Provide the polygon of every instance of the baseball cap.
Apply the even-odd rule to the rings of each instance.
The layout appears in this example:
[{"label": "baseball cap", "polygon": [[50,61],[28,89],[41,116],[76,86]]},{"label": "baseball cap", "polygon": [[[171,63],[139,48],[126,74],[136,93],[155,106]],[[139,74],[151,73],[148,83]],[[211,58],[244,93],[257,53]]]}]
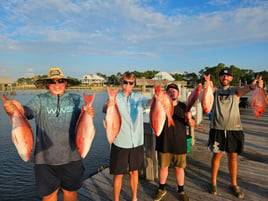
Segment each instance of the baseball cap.
[{"label": "baseball cap", "polygon": [[219,72],[219,76],[226,74],[227,75],[233,76],[232,73],[232,72],[229,68],[225,68],[223,69]]},{"label": "baseball cap", "polygon": [[167,92],[170,88],[173,88],[177,90],[178,92],[179,90],[179,89],[177,85],[173,83],[172,83],[168,85],[166,89]]}]

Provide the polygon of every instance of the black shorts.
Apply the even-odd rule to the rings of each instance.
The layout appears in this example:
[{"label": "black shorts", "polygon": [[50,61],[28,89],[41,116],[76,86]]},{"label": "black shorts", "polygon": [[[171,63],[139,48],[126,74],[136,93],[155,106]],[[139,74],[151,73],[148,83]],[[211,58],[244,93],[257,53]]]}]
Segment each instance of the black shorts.
[{"label": "black shorts", "polygon": [[232,153],[236,153],[241,154],[243,150],[244,142],[244,135],[242,130],[238,131],[232,131],[234,130],[229,131],[227,130],[223,130],[211,129],[209,135],[208,147],[212,152],[217,153],[225,153],[223,152]]},{"label": "black shorts", "polygon": [[111,148],[110,157],[110,173],[115,175],[128,173],[129,171],[140,170],[144,168],[144,150],[143,146],[141,146],[133,148],[122,148],[118,147],[113,144],[112,144]]},{"label": "black shorts", "polygon": [[37,165],[34,166],[36,182],[38,195],[42,197],[46,196],[52,193],[57,189],[61,187],[65,190],[71,191],[75,191],[77,190],[82,186],[83,182],[84,164],[83,166],[82,160],[78,160],[80,161],[74,161],[67,164],[59,165],[35,164]]}]

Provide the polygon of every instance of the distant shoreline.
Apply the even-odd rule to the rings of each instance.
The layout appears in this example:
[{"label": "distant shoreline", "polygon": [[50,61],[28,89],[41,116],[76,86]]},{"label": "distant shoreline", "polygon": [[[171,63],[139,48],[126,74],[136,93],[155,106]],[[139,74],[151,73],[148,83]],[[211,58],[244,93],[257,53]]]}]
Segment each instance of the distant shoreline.
[{"label": "distant shoreline", "polygon": [[[11,90],[8,90],[4,91],[0,90],[0,93],[7,94],[16,94],[18,92],[28,92],[39,91],[41,92],[46,91],[49,89],[32,88],[13,88],[11,92]],[[106,91],[108,86],[99,87],[78,87],[72,86],[74,87],[68,87],[67,86],[66,91],[73,91],[77,90],[86,91]],[[141,91],[141,89],[140,87],[136,87],[132,90],[137,91]],[[121,88],[120,84],[119,86],[111,86],[111,88],[118,88],[122,89]]]}]

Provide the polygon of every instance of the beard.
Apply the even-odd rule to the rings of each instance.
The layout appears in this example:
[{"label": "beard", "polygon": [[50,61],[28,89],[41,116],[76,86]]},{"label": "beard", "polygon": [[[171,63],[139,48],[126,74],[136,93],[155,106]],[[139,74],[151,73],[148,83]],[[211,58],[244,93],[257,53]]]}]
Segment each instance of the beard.
[{"label": "beard", "polygon": [[220,81],[221,86],[224,86],[222,87],[227,86],[230,84],[230,81],[226,80],[222,80],[224,81]]}]

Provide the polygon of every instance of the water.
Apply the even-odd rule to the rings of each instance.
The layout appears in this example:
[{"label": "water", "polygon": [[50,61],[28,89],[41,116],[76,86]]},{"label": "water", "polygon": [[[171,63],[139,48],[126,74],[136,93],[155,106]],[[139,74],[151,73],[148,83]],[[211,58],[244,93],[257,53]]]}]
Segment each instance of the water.
[{"label": "water", "polygon": [[[33,163],[29,162],[25,163],[19,156],[11,139],[11,125],[9,117],[5,112],[2,106],[3,102],[1,98],[0,102],[1,106],[0,107],[0,201],[11,201],[15,200],[24,201],[40,201],[41,199],[37,196],[34,176]],[[105,116],[102,112],[102,108],[108,97],[106,92],[96,92],[96,95],[93,104],[95,111],[94,123],[96,131],[96,134],[89,152],[85,159],[83,161],[85,168],[84,179],[97,172],[97,169],[101,166],[107,167],[109,164],[109,145],[106,138],[105,130],[103,126],[102,120]],[[15,95],[7,95],[8,99],[15,99],[24,104],[34,96],[41,92],[20,92]],[[33,119],[30,122],[35,133],[35,124]],[[75,93],[82,95],[83,91],[75,91]],[[88,94],[93,92],[86,91],[87,95]]]}]

